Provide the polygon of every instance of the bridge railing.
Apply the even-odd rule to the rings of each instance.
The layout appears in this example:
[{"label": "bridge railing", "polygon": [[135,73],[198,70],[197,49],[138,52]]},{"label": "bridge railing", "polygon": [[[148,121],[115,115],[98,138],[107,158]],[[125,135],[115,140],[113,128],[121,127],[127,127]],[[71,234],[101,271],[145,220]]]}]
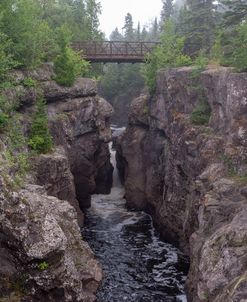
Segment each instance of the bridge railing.
[{"label": "bridge railing", "polygon": [[153,50],[160,42],[147,42],[137,41],[133,42],[127,41],[86,41],[84,42],[77,42],[73,44],[73,48],[77,50],[82,50],[85,58],[91,61],[109,61],[107,62],[114,61],[138,61],[144,61],[145,55]]}]

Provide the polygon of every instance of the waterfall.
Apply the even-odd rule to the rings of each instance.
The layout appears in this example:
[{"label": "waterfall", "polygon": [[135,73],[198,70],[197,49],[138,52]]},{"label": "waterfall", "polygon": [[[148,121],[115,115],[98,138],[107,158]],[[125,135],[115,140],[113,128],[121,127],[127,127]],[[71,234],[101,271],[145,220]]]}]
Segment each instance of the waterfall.
[{"label": "waterfall", "polygon": [[116,151],[117,150],[113,149],[113,144],[112,141],[109,145],[111,157],[111,163],[114,169],[113,172],[113,183],[112,188],[118,188],[122,187],[119,177],[117,169],[116,158]]}]

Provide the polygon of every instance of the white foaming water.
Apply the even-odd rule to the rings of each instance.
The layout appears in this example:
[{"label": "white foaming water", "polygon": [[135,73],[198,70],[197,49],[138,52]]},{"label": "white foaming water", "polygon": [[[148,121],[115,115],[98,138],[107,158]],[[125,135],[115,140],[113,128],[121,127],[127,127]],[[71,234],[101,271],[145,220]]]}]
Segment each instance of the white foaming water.
[{"label": "white foaming water", "polygon": [[122,188],[122,186],[118,175],[116,159],[116,152],[117,151],[113,150],[112,145],[112,141],[109,145],[111,157],[111,163],[114,169],[113,172],[113,182],[112,189],[121,188]]},{"label": "white foaming water", "polygon": [[100,302],[117,302],[121,301],[136,302],[187,302],[186,296],[184,293],[184,284],[186,277],[185,272],[180,267],[185,265],[179,256],[178,250],[171,245],[161,240],[159,235],[153,226],[151,217],[146,213],[139,211],[130,211],[125,207],[124,190],[118,176],[116,165],[115,150],[112,149],[112,142],[109,146],[111,155],[111,162],[114,168],[113,177],[113,186],[110,195],[96,195],[92,196],[92,206],[86,213],[86,223],[83,234],[91,246],[100,262],[102,263],[105,277],[102,285],[97,295]]}]

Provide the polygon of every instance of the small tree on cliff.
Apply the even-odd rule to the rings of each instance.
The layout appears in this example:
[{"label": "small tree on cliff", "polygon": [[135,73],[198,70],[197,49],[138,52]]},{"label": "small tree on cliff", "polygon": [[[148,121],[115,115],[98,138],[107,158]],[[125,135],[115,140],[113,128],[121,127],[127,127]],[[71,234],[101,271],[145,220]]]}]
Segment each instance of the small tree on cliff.
[{"label": "small tree on cliff", "polygon": [[32,150],[33,150],[39,153],[46,153],[50,151],[52,147],[52,139],[49,132],[48,125],[48,121],[47,114],[46,105],[43,99],[41,97],[37,100],[35,113],[34,113],[32,122],[30,138],[28,143]]},{"label": "small tree on cliff", "polygon": [[54,63],[55,65],[55,71],[56,75],[55,79],[57,83],[63,86],[72,86],[78,76],[83,76],[88,72],[89,68],[89,63],[81,58],[81,54],[74,51],[70,46],[70,42],[72,37],[70,32],[65,25],[59,29],[58,35],[58,43],[60,47],[60,53],[57,57]]},{"label": "small tree on cliff", "polygon": [[191,64],[191,59],[187,56],[183,54],[184,41],[184,37],[179,37],[175,32],[175,27],[174,23],[170,20],[165,22],[164,31],[161,37],[161,45],[157,47],[153,53],[148,55],[146,59],[146,63],[143,70],[143,74],[145,79],[146,84],[149,88],[150,92],[153,93],[155,89],[156,83],[156,75],[157,71],[161,68],[167,68],[183,66]]}]

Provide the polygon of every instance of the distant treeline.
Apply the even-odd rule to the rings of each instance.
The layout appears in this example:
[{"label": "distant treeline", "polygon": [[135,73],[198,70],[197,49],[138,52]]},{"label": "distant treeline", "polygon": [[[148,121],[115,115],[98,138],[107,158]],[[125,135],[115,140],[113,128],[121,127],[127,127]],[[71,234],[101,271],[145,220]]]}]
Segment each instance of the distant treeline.
[{"label": "distant treeline", "polygon": [[153,41],[161,40],[161,46],[157,48],[155,52],[147,57],[145,67],[129,65],[125,66],[111,65],[107,65],[105,69],[105,74],[102,81],[106,96],[113,97],[119,92],[128,90],[131,87],[139,87],[141,82],[141,75],[143,75],[147,85],[152,92],[155,87],[155,76],[158,69],[182,66],[196,64],[202,69],[209,63],[217,66],[220,65],[235,67],[237,71],[247,71],[247,0],[221,0],[217,1],[209,0],[184,0],[180,1],[166,0],[162,0],[163,5],[162,10],[158,19],[156,18],[147,26],[140,28],[140,23],[136,28],[132,27],[134,23],[131,14],[126,14],[124,26],[120,32],[117,27],[110,36],[110,40]]}]

